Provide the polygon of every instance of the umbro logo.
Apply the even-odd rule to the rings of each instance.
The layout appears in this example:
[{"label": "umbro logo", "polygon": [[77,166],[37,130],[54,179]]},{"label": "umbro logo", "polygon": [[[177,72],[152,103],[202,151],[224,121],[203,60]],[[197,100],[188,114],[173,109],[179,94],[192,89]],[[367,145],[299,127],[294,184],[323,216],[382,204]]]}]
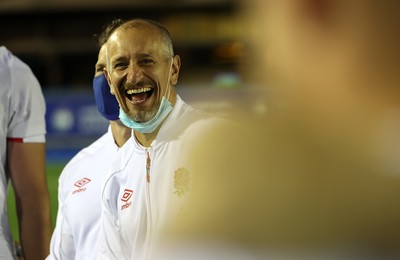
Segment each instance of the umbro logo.
[{"label": "umbro logo", "polygon": [[133,190],[127,189],[125,189],[122,195],[121,200],[121,201],[125,203],[121,206],[121,210],[128,208],[130,205],[131,207],[132,201],[129,201],[131,198],[133,194]]},{"label": "umbro logo", "polygon": [[73,194],[86,191],[86,188],[84,187],[83,186],[87,184],[92,180],[88,178],[84,178],[79,180],[74,183],[74,187],[75,185],[78,189],[75,190],[71,193]]}]

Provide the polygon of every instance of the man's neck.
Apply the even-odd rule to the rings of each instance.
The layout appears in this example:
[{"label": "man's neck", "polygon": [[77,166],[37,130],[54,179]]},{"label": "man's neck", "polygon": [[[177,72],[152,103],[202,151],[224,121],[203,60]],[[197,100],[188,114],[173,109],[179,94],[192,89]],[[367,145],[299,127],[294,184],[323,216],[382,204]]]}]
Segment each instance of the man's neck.
[{"label": "man's neck", "polygon": [[122,147],[130,137],[131,137],[132,129],[129,128],[124,126],[120,121],[110,121],[111,131],[115,142],[118,147]]},{"label": "man's neck", "polygon": [[151,133],[146,133],[146,134],[138,132],[139,131],[134,130],[134,135],[137,141],[143,146],[147,148],[148,147],[150,147],[157,135],[162,124],[153,132]]},{"label": "man's neck", "polygon": [[[134,135],[136,139],[142,146],[146,147],[146,148],[151,146],[159,131],[163,124],[166,119],[164,119],[164,121],[158,126],[156,130],[151,133],[147,133],[145,134],[141,133],[138,131],[134,130]],[[172,97],[170,98],[170,102],[174,108],[177,100],[177,97],[175,92],[172,92]],[[170,115],[167,116],[167,117],[168,118]]]}]

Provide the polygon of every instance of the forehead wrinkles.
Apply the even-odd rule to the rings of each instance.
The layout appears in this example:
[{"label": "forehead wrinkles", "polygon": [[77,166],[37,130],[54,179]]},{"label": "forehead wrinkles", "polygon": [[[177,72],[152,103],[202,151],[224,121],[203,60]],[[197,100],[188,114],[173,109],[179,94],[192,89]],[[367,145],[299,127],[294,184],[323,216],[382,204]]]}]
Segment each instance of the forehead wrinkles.
[{"label": "forehead wrinkles", "polygon": [[142,25],[138,26],[128,26],[121,28],[117,29],[111,36],[107,44],[108,54],[110,58],[113,58],[116,54],[121,55],[127,55],[144,54],[161,57],[165,56],[166,54],[167,45],[158,29],[153,27],[149,25]]}]

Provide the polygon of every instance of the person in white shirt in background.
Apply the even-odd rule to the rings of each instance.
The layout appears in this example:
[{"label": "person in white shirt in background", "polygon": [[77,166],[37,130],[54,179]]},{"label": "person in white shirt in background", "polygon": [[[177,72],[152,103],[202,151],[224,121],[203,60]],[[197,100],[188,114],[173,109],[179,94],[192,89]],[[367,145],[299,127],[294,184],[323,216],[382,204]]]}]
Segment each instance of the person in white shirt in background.
[{"label": "person in white shirt in background", "polygon": [[36,78],[28,66],[14,55],[6,47],[0,46],[0,101],[0,109],[1,121],[0,134],[1,152],[0,181],[1,185],[0,190],[0,259],[15,259],[15,255],[8,222],[7,203],[7,188],[10,179],[15,192],[17,213],[19,224],[20,241],[23,249],[22,256],[26,259],[43,259],[48,253],[48,246],[51,235],[50,203],[46,180],[45,157],[45,103],[41,88]]},{"label": "person in white shirt in background", "polygon": [[191,175],[191,170],[186,161],[186,156],[192,144],[202,132],[214,127],[222,120],[212,117],[189,106],[176,94],[175,89],[178,79],[181,62],[179,56],[174,54],[171,37],[167,29],[155,21],[143,19],[131,19],[116,29],[110,37],[107,44],[107,66],[105,72],[112,90],[120,105],[120,117],[123,123],[133,129],[133,136],[121,150],[110,171],[110,176],[105,185],[102,197],[103,208],[101,230],[101,235],[98,246],[98,259],[144,259],[148,249],[166,224],[177,221],[190,188],[190,184],[195,177]]},{"label": "person in white shirt in background", "polygon": [[93,80],[93,85],[96,103],[98,110],[110,123],[108,130],[103,136],[74,156],[64,169],[59,178],[59,189],[58,196],[59,202],[56,226],[52,236],[50,248],[50,254],[46,259],[95,259],[95,246],[98,238],[101,210],[101,193],[103,184],[106,177],[107,170],[119,150],[131,136],[131,130],[123,125],[118,118],[119,110],[119,106],[114,96],[110,93],[110,88],[104,75],[103,70],[106,65],[106,42],[109,35],[122,21],[120,20],[114,20],[105,28],[99,38],[100,50],[98,56],[98,60],[95,67],[95,76]]}]

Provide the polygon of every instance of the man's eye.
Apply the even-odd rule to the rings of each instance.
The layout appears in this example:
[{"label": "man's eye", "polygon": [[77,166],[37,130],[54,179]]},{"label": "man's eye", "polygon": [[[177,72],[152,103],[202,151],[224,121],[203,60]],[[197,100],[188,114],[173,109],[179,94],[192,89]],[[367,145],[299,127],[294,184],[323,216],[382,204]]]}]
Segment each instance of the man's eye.
[{"label": "man's eye", "polygon": [[147,65],[152,64],[155,62],[151,59],[143,59],[141,62],[141,63]]},{"label": "man's eye", "polygon": [[96,72],[101,73],[99,72],[103,72],[105,67],[98,67],[97,69],[96,67]]},{"label": "man's eye", "polygon": [[116,69],[118,69],[123,68],[127,66],[127,64],[122,62],[118,62],[120,63],[116,63],[113,67]]}]

